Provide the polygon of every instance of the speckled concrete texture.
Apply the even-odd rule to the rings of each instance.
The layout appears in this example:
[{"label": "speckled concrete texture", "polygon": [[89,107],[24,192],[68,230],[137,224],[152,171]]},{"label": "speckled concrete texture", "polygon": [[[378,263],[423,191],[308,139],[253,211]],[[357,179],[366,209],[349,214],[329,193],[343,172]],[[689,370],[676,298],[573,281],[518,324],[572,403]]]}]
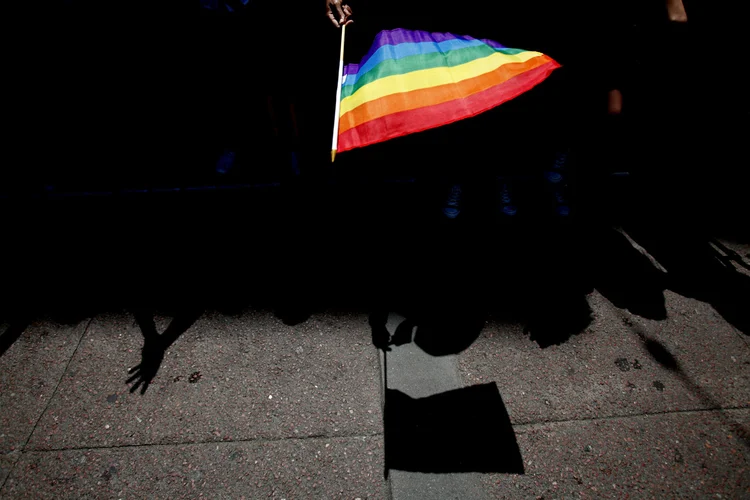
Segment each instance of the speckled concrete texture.
[{"label": "speckled concrete texture", "polygon": [[[87,320],[71,325],[63,325],[50,321],[36,321],[25,327],[20,335],[0,358],[0,485],[5,480],[50,400],[64,372],[67,363],[76,349],[89,321]],[[0,325],[0,334],[6,333],[11,324]]]},{"label": "speckled concrete texture", "polygon": [[261,498],[284,499],[312,498],[329,499],[386,499],[386,484],[382,472],[383,450],[382,437],[368,437],[292,439],[271,441],[125,447],[119,448],[37,452],[25,453],[2,492],[10,498],[196,498],[201,497],[242,499]]},{"label": "speckled concrete texture", "polygon": [[[236,317],[213,313],[203,314],[169,349],[157,375],[145,395],[131,394],[126,383],[128,369],[139,363],[142,337],[132,315],[126,313],[100,316],[95,319],[29,444],[30,449],[63,449],[67,448],[266,439],[375,435],[382,432],[378,362],[377,354],[371,343],[366,315],[318,315],[295,327],[285,325],[270,313],[250,312]],[[170,318],[156,318],[157,329],[162,332]]]},{"label": "speckled concrete texture", "polygon": [[[389,385],[415,397],[439,396],[446,391],[496,385],[510,420],[504,431],[513,440],[516,459],[523,462],[523,474],[493,472],[508,469],[494,468],[487,474],[456,472],[438,475],[442,461],[429,468],[393,468],[388,481],[385,474],[382,371],[384,363],[373,346],[368,311],[316,313],[296,326],[288,326],[270,312],[254,309],[228,314],[202,310],[186,311],[194,320],[167,351],[156,376],[144,395],[130,392],[128,369],[140,363],[143,337],[133,312],[100,312],[91,319],[67,326],[45,321],[31,323],[0,358],[0,498],[361,498],[401,500],[408,498],[715,498],[750,498],[750,338],[709,303],[656,288],[664,314],[645,317],[612,287],[585,296],[593,320],[579,334],[552,337],[560,343],[543,343],[537,331],[490,313],[478,337],[467,349],[434,359],[419,341],[419,322],[411,343],[393,347],[387,363]],[[415,446],[406,449],[433,449],[425,461],[450,448],[451,413],[432,409],[422,422],[448,420],[429,447]],[[463,429],[481,428],[471,416],[489,415],[486,405],[478,409],[458,403],[449,406],[468,414]],[[159,333],[173,323],[174,311],[153,317]],[[450,322],[449,336],[462,336],[462,322]],[[452,453],[448,456],[486,461],[474,453]],[[547,329],[556,325],[553,311],[544,319]],[[489,419],[488,432],[500,429],[497,419]],[[502,446],[490,446],[504,457]]]},{"label": "speckled concrete texture", "polygon": [[726,411],[704,411],[523,426],[516,427],[516,433],[525,463],[525,475],[490,474],[482,477],[486,491],[495,498],[748,498],[750,491],[750,410],[730,410]]},{"label": "speckled concrete texture", "polygon": [[596,291],[587,298],[594,314],[593,322],[586,330],[561,344],[542,348],[525,334],[521,325],[492,322],[487,324],[478,340],[458,358],[461,372],[466,384],[496,382],[514,424],[532,423],[714,408],[745,408],[750,406],[750,352],[743,335],[716,313],[709,304],[665,291],[667,318],[661,321],[647,320],[617,308]]}]

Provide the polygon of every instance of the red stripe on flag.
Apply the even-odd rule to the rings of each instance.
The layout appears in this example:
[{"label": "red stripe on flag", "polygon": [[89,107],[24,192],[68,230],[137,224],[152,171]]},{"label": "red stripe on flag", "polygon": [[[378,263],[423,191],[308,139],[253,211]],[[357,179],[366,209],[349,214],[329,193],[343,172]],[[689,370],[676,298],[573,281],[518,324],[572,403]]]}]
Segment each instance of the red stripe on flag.
[{"label": "red stripe on flag", "polygon": [[395,113],[372,120],[350,129],[339,135],[338,151],[341,152],[441,126],[480,114],[520,95],[543,81],[560,65],[554,61],[550,62],[521,74],[503,83],[470,96],[431,106]]},{"label": "red stripe on flag", "polygon": [[509,81],[519,75],[550,62],[551,58],[545,55],[540,55],[526,61],[518,63],[507,63],[489,72],[464,80],[390,95],[364,103],[341,116],[339,128],[340,134],[374,119],[378,119],[391,114],[417,109],[448,102],[473,95]]}]

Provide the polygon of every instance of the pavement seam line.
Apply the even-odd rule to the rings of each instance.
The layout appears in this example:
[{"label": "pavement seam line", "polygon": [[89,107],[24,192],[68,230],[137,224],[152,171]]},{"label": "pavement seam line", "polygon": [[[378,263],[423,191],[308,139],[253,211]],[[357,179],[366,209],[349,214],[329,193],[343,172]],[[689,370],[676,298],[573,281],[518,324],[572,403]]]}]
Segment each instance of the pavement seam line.
[{"label": "pavement seam line", "polygon": [[[384,433],[385,429],[385,402],[387,385],[387,358],[386,360],[387,352],[380,349],[376,349],[379,368],[380,383],[379,385],[381,389],[381,412],[383,423],[384,465],[385,467],[385,437]],[[387,500],[394,500],[392,484],[392,476],[389,474],[386,480],[386,496]]]},{"label": "pavement seam line", "polygon": [[23,453],[40,453],[55,452],[78,451],[113,450],[132,448],[169,447],[208,445],[225,445],[254,443],[261,444],[276,443],[286,441],[303,441],[316,439],[321,440],[327,439],[336,440],[363,439],[377,437],[382,437],[383,433],[372,433],[374,434],[356,435],[326,436],[322,435],[315,435],[299,437],[289,437],[274,439],[261,438],[257,439],[243,439],[228,441],[203,441],[164,443],[126,444],[103,446],[89,446],[23,450]]},{"label": "pavement seam line", "polygon": [[15,461],[8,474],[0,487],[0,492],[4,489],[5,485],[14,472],[17,465],[20,460],[20,456],[25,453],[30,439],[34,434],[39,423],[47,412],[49,407],[57,392],[67,372],[71,362],[77,353],[94,319],[93,315],[87,323],[76,347],[70,357],[59,379],[44,408],[27,437],[20,452],[19,459]]},{"label": "pavement seam line", "polygon": [[663,415],[701,413],[735,411],[746,411],[750,410],[750,406],[744,406],[740,407],[718,407],[699,409],[692,409],[668,411],[642,413],[630,415],[618,415],[599,417],[543,421],[512,424],[514,428],[521,427],[527,427],[552,424],[559,424],[602,421],[657,416]]}]

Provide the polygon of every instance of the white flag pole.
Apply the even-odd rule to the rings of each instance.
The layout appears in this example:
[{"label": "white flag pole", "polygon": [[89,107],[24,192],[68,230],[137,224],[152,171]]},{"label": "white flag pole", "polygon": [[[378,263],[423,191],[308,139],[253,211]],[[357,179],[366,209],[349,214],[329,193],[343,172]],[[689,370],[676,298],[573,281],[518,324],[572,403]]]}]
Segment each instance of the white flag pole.
[{"label": "white flag pole", "polygon": [[344,45],[346,24],[344,24],[341,29],[341,36],[340,57],[338,73],[338,82],[336,94],[335,116],[334,121],[332,142],[331,155],[331,162],[335,160],[338,144],[338,138],[339,122],[341,91],[343,80],[344,50]]}]

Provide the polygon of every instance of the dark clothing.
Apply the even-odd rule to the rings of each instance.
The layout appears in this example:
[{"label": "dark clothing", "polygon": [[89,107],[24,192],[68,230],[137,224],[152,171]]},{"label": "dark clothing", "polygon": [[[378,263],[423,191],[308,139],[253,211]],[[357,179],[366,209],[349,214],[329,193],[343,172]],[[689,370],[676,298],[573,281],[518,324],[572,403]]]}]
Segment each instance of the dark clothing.
[{"label": "dark clothing", "polygon": [[64,190],[102,190],[135,187],[192,185],[216,181],[209,176],[223,147],[258,152],[258,170],[275,160],[277,138],[269,109],[269,95],[283,124],[275,128],[288,127],[288,107],[296,81],[284,73],[294,53],[281,50],[285,40],[298,49],[302,45],[297,29],[300,19],[294,17],[287,22],[288,34],[282,34],[268,6],[253,2],[231,13],[227,8],[212,10],[202,7],[200,0],[145,3],[70,1],[50,12],[29,17],[28,37],[35,40],[20,59],[19,79],[29,80],[19,85],[23,104],[17,128],[34,151],[33,160],[38,163],[28,183],[53,185]]}]

